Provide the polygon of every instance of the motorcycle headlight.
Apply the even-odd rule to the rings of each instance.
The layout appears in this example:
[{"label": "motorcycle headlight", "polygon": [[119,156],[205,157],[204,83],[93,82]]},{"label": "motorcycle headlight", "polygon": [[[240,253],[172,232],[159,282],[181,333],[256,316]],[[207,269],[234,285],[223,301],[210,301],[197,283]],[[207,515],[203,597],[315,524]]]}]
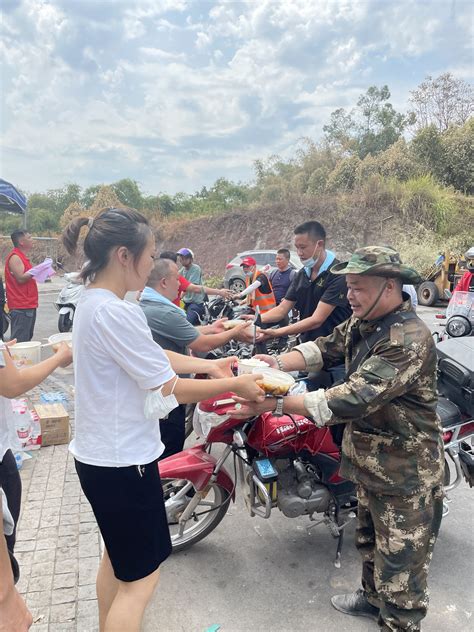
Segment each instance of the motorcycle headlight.
[{"label": "motorcycle headlight", "polygon": [[454,316],[447,322],[446,330],[449,336],[454,337],[460,337],[470,335],[472,327],[470,321],[466,318],[462,316]]},{"label": "motorcycle headlight", "polygon": [[208,435],[211,429],[219,425],[228,419],[231,415],[221,415],[211,412],[205,412],[201,410],[197,404],[193,416],[193,428],[196,434],[200,438],[207,438]]}]

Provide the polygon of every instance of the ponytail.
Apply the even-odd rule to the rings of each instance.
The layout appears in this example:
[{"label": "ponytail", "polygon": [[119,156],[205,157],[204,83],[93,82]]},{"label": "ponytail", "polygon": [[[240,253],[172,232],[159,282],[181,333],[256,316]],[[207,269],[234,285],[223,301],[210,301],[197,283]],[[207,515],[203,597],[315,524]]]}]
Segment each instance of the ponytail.
[{"label": "ponytail", "polygon": [[80,232],[83,226],[87,225],[89,220],[85,217],[78,217],[69,223],[65,229],[62,236],[62,241],[68,253],[72,255],[76,253]]},{"label": "ponytail", "polygon": [[147,219],[136,210],[129,208],[103,208],[94,219],[83,217],[76,218],[65,229],[62,236],[63,243],[68,253],[72,254],[76,251],[81,229],[87,225],[89,229],[84,242],[84,251],[86,262],[81,271],[80,275],[84,282],[94,279],[95,275],[107,266],[111,250],[122,246],[126,247],[132,255],[134,262],[138,260],[145,248],[152,233]]}]

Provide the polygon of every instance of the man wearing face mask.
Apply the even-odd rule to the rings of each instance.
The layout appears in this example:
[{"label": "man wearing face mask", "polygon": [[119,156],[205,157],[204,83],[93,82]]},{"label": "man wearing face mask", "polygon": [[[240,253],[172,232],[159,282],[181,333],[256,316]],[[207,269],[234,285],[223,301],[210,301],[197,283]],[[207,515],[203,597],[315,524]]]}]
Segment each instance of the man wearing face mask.
[{"label": "man wearing face mask", "polygon": [[294,278],[284,298],[279,305],[262,315],[262,323],[266,324],[278,322],[285,318],[292,309],[296,308],[300,314],[300,321],[277,329],[268,329],[262,334],[267,338],[300,334],[302,343],[323,336],[329,335],[335,327],[349,318],[352,313],[346,296],[347,288],[344,278],[331,273],[329,268],[339,262],[333,253],[325,248],[326,233],[324,228],[318,221],[308,221],[295,228],[295,248],[303,265]]}]

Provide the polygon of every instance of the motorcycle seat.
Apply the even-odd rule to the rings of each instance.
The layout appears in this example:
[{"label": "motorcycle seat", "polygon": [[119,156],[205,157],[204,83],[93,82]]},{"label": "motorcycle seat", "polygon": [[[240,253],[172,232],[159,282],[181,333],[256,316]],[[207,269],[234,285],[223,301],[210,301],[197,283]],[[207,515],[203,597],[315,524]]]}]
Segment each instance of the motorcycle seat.
[{"label": "motorcycle seat", "polygon": [[442,397],[439,397],[437,407],[437,412],[440,418],[442,427],[445,428],[453,426],[461,422],[461,415],[459,410],[457,406],[452,402],[446,398]]}]

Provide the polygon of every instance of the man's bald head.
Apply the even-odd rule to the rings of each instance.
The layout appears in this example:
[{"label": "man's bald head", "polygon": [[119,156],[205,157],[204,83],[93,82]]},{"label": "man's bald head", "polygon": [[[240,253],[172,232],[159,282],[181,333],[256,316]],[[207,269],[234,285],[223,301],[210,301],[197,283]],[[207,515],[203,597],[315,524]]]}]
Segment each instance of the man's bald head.
[{"label": "man's bald head", "polygon": [[179,283],[179,272],[176,263],[168,259],[157,259],[148,279],[146,285],[150,287],[172,301],[176,299],[178,295]]}]

